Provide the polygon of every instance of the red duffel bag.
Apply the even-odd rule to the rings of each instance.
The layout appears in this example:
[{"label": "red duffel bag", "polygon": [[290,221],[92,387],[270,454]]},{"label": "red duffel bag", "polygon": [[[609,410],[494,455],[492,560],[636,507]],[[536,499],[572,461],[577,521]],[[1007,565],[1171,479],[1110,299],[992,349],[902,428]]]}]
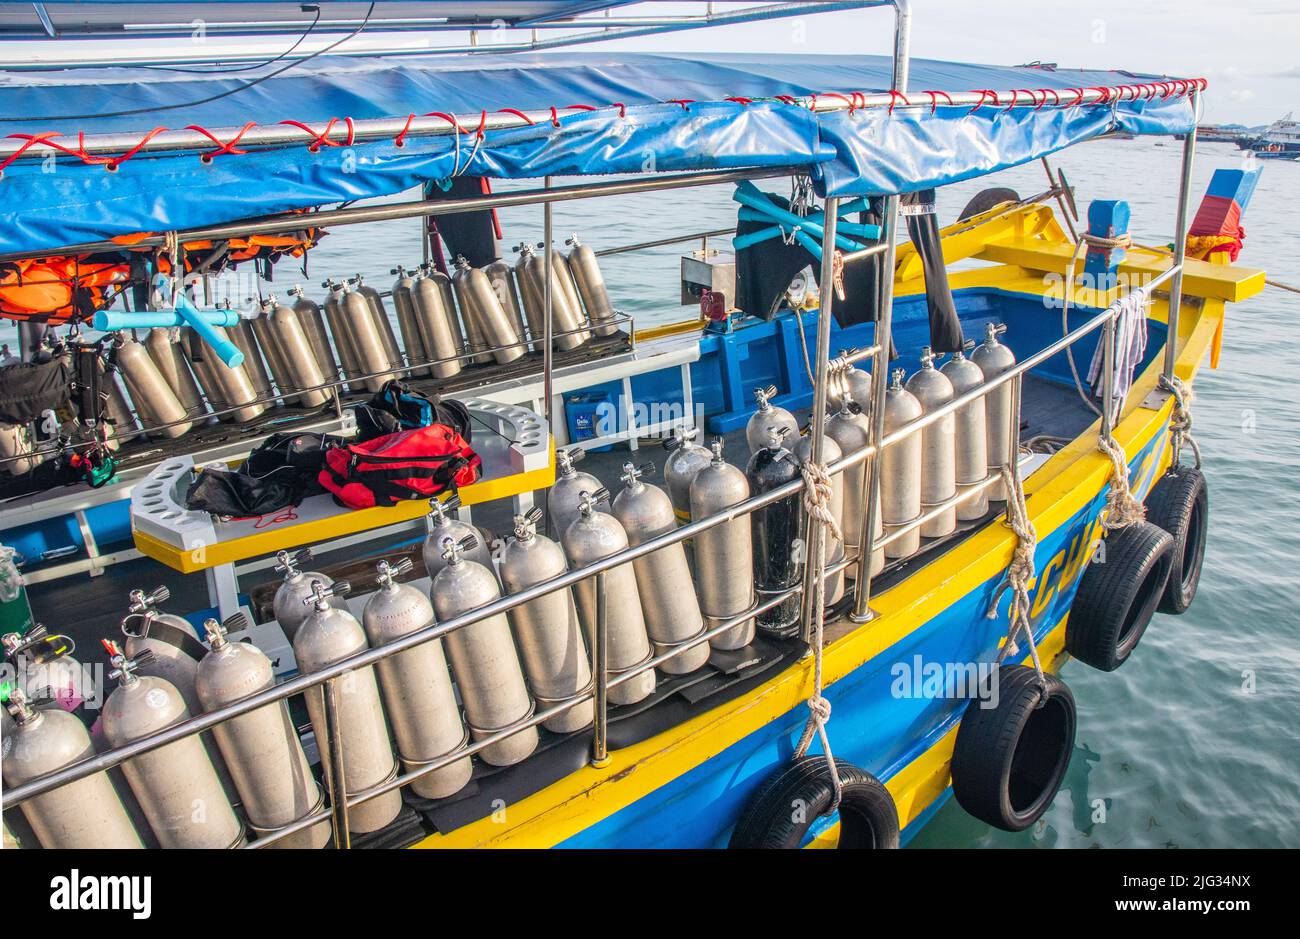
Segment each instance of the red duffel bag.
[{"label": "red duffel bag", "polygon": [[329,449],[325,455],[325,468],[320,471],[318,480],[339,502],[352,508],[389,507],[402,500],[427,499],[445,490],[471,484],[478,478],[482,461],[461,435],[451,428],[441,424],[430,425],[382,436],[366,442]]}]

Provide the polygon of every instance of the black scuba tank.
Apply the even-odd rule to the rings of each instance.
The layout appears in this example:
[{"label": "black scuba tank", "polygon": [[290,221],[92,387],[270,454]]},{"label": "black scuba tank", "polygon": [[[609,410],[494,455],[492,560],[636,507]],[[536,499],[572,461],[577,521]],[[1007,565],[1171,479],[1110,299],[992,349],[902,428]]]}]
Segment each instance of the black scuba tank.
[{"label": "black scuba tank", "polygon": [[[805,514],[800,493],[795,494],[753,512],[753,556],[755,589],[759,603],[800,583],[806,559],[806,548],[803,542]],[[801,472],[797,458],[783,443],[789,428],[771,427],[768,445],[756,451],[749,461],[746,472],[752,494],[757,497],[799,477]],[[757,615],[757,627],[763,633],[776,638],[790,638],[798,633],[801,604],[799,594],[794,594],[776,606]]]}]

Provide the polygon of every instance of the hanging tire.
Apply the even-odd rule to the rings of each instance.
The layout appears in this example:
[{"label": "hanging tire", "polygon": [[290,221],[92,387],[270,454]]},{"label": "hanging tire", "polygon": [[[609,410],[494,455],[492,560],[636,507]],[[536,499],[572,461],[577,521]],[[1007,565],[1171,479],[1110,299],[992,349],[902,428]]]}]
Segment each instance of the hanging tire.
[{"label": "hanging tire", "polygon": [[992,187],[977,193],[967,204],[959,215],[957,221],[961,222],[982,214],[1006,202],[1020,202],[1020,197],[1015,190],[1003,187]]},{"label": "hanging tire", "polygon": [[[799,847],[812,823],[825,813],[833,800],[833,784],[825,757],[818,755],[799,758],[775,774],[751,798],[733,832],[728,847],[738,849],[794,849]],[[843,849],[898,849],[900,829],[896,807],[887,789],[872,775],[848,763],[836,760],[841,786],[839,847]]]},{"label": "hanging tire", "polygon": [[953,795],[966,812],[990,825],[1008,831],[1022,831],[1035,823],[1052,803],[1064,777],[1074,746],[1077,707],[1069,688],[1056,676],[1044,675],[1045,687],[1040,688],[1035,670],[1021,665],[1002,666],[999,677],[997,706],[989,709],[981,699],[970,702],[958,730],[951,768]]},{"label": "hanging tire", "polygon": [[1182,614],[1189,608],[1195,597],[1202,568],[1207,539],[1209,503],[1207,482],[1203,474],[1195,468],[1182,467],[1172,470],[1158,481],[1146,499],[1147,519],[1170,534],[1173,539],[1171,573],[1157,608],[1161,613]]},{"label": "hanging tire", "polygon": [[1084,570],[1066,625],[1065,646],[1070,655],[1102,671],[1114,671],[1130,657],[1145,631],[1165,590],[1173,564],[1173,538],[1164,530],[1148,521],[1141,521],[1109,534],[1104,541],[1104,561],[1095,556]]}]

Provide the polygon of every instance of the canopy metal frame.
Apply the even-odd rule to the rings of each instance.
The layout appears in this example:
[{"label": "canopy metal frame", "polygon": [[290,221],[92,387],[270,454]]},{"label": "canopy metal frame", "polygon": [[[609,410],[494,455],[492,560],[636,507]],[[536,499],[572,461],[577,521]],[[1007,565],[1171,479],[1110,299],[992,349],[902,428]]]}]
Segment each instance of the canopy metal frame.
[{"label": "canopy metal frame", "polygon": [[[885,288],[880,297],[875,344],[839,361],[872,360],[872,412],[868,445],[827,465],[832,476],[864,463],[869,494],[858,555],[826,566],[822,526],[810,519],[803,537],[813,550],[802,583],[755,603],[750,609],[624,672],[611,676],[607,666],[608,632],[604,600],[607,571],[779,501],[803,496],[804,482],[799,478],[709,517],[699,519],[592,564],[578,568],[377,648],[367,649],[312,674],[300,675],[232,704],[194,717],[150,736],[88,758],[6,791],[2,804],[5,809],[251,711],[324,684],[328,702],[342,676],[593,577],[598,597],[596,632],[591,648],[594,684],[579,695],[534,711],[531,715],[455,751],[369,789],[349,794],[342,768],[342,741],[335,732],[330,747],[336,763],[328,779],[331,804],[249,845],[261,848],[327,819],[333,819],[336,847],[349,847],[348,810],[589,701],[595,701],[591,762],[598,767],[608,762],[608,691],[687,649],[698,645],[799,594],[805,609],[804,638],[808,635],[807,605],[818,577],[827,578],[857,564],[853,620],[864,623],[878,615],[870,609],[869,560],[876,547],[925,523],[925,514],[877,540],[874,536],[874,516],[880,485],[877,463],[879,453],[1009,383],[1018,402],[1025,373],[1087,336],[1102,329],[1104,353],[1112,362],[1120,303],[1116,301],[1080,326],[971,391],[885,435],[883,427],[883,401],[892,327],[893,291]],[[1167,282],[1172,282],[1168,341],[1161,374],[1173,375],[1195,130],[1186,139],[1178,199],[1174,259],[1169,268],[1132,292],[1148,297]],[[823,463],[825,434],[819,416],[825,412],[831,368],[829,353],[833,302],[833,252],[824,253],[816,345],[811,460]],[[570,187],[565,195],[547,179],[545,187],[509,204],[542,204],[547,236],[551,235],[554,202],[613,194],[608,186],[629,186],[625,183]],[[908,0],[895,0],[894,78],[900,92],[906,89],[908,75],[910,11]],[[886,199],[883,242],[854,254],[855,259],[882,254],[892,283],[898,215],[898,196]],[[649,181],[624,191],[682,188],[700,184],[700,177],[752,178],[782,174],[775,170],[752,174],[699,174]],[[407,205],[406,215],[426,215],[449,211],[445,205]],[[1014,475],[1019,466],[1019,425],[1014,420],[1011,469]],[[1111,382],[1103,382],[1103,413],[1111,414],[1114,391]],[[553,313],[549,295],[545,299],[546,345],[553,334]],[[829,198],[825,212],[832,237],[837,199]],[[951,503],[976,496],[978,485],[960,493]],[[334,729],[338,719],[327,714],[327,726]]]}]

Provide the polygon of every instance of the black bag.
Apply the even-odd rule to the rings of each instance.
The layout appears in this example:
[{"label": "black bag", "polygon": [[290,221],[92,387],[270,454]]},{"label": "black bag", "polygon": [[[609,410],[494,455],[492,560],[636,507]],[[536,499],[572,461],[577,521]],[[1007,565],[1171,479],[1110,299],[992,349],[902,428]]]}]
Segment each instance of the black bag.
[{"label": "black bag", "polygon": [[0,423],[21,424],[39,418],[44,411],[64,409],[71,401],[71,378],[66,357],[57,355],[42,362],[29,362],[0,367]]},{"label": "black bag", "polygon": [[397,379],[391,379],[365,404],[354,408],[358,425],[357,441],[362,442],[392,433],[437,424],[442,424],[456,431],[467,443],[471,441],[471,424],[468,410],[461,402],[436,395],[431,397],[413,389]]},{"label": "black bag", "polygon": [[208,512],[214,515],[240,518],[262,516],[301,502],[300,487],[291,477],[279,478],[277,473],[269,477],[255,478],[238,472],[210,469],[202,471],[186,493],[186,504],[189,509]]}]

